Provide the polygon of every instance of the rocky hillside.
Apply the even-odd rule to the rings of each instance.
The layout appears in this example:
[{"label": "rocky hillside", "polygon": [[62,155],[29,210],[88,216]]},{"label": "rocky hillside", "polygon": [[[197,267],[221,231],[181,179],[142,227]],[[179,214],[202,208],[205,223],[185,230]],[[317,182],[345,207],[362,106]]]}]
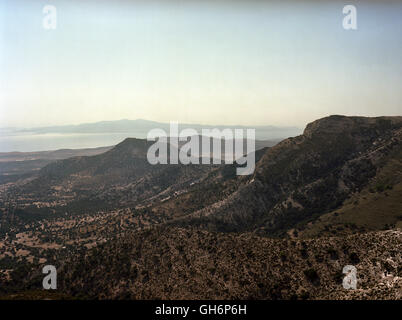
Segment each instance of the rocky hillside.
[{"label": "rocky hillside", "polygon": [[[258,162],[254,176],[245,178],[237,178],[242,182],[235,191],[211,205],[196,211],[181,221],[175,221],[176,225],[184,226],[189,224],[213,231],[251,231],[267,235],[282,236],[295,227],[302,227],[323,215],[343,207],[347,201],[372,185],[379,185],[377,190],[394,189],[395,197],[401,195],[399,184],[402,178],[401,164],[402,144],[402,117],[387,117],[373,118],[333,116],[313,122],[307,126],[303,135],[287,139],[267,150]],[[392,218],[387,221],[394,225],[400,220],[401,205],[399,201],[392,210]],[[390,174],[390,167],[399,169]],[[384,227],[384,222],[377,226],[377,230]]]},{"label": "rocky hillside", "polygon": [[[402,294],[402,231],[390,231],[315,240],[287,240],[263,238],[248,233],[240,234],[213,233],[189,229],[165,228],[154,228],[150,230],[131,234],[75,257],[66,263],[60,274],[62,293],[89,298],[138,299],[349,299],[402,299]],[[345,290],[342,286],[342,268],[349,263],[357,268],[357,290]]]},{"label": "rocky hillside", "polygon": [[[100,210],[106,211],[119,208],[134,207],[145,201],[150,201],[154,197],[165,198],[174,193],[187,188],[192,183],[205,179],[217,167],[213,165],[151,165],[147,159],[147,151],[152,142],[140,139],[128,138],[110,150],[102,154],[91,156],[76,157],[52,162],[40,170],[37,176],[17,184],[7,190],[8,199],[0,198],[5,202],[4,206],[17,207],[19,213],[15,217],[42,217],[52,212],[54,217],[63,214],[80,214],[95,213]],[[33,201],[38,205],[32,206]],[[20,199],[17,203],[14,199]],[[50,206],[54,210],[49,210]]]}]

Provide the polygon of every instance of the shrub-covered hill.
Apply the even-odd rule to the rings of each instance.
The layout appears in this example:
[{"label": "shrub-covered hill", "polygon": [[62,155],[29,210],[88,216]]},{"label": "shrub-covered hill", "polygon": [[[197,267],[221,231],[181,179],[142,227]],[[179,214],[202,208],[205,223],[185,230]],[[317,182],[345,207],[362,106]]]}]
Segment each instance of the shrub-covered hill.
[{"label": "shrub-covered hill", "polygon": [[[400,299],[402,292],[402,231],[388,231],[312,240],[291,240],[262,238],[251,234],[215,233],[197,230],[162,227],[128,235],[89,251],[66,262],[59,272],[60,288],[64,294],[99,299],[274,299]],[[356,266],[358,282],[357,291],[346,290],[342,288],[343,267],[349,264]]]}]

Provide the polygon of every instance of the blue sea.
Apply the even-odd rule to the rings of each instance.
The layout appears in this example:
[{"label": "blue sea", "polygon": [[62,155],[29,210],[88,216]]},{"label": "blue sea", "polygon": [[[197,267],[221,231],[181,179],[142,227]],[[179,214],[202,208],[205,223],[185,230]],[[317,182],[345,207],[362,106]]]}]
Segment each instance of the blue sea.
[{"label": "blue sea", "polygon": [[[11,152],[15,151],[24,152],[43,151],[63,149],[72,149],[91,148],[109,146],[115,145],[122,141],[128,137],[132,137],[132,134],[128,133],[88,133],[90,134],[76,133],[72,134],[70,133],[62,134],[48,133],[44,134],[22,133],[3,134],[3,132],[0,136],[0,152]],[[145,137],[136,137],[140,139]]]}]

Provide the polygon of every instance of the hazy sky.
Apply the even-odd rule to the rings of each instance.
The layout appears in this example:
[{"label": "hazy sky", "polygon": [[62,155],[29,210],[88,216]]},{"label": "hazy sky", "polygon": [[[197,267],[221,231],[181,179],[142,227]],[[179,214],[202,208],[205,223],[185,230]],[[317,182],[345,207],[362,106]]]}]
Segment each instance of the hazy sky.
[{"label": "hazy sky", "polygon": [[[156,1],[14,0],[0,0],[0,127],[19,126],[26,127],[141,118],[159,121],[176,120],[189,123],[254,125],[263,124],[304,126],[307,122],[331,114],[362,115],[402,115],[402,3],[378,1],[299,1],[295,2],[205,1]],[[357,8],[358,31],[342,29],[343,6],[352,2]],[[57,7],[57,30],[47,30],[42,27],[43,8],[47,3]]]}]

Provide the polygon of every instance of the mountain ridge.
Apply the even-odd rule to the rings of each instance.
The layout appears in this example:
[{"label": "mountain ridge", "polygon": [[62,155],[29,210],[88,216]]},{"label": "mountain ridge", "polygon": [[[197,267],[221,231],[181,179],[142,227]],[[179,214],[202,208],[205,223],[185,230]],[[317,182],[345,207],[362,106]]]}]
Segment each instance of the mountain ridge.
[{"label": "mountain ridge", "polygon": [[[237,231],[241,230],[250,231],[250,226],[247,222],[245,227],[240,227],[248,219],[254,226],[256,221],[262,220],[259,226],[251,227],[260,232],[264,230],[270,234],[275,233],[290,227],[289,222],[294,219],[294,224],[314,214],[324,213],[339,207],[351,192],[359,191],[376,173],[378,163],[387,156],[390,150],[401,148],[401,133],[402,117],[382,118],[367,118],[357,117],[352,120],[353,125],[346,132],[342,128],[345,120],[348,124],[351,118],[335,116],[326,118],[307,126],[307,134],[292,138],[286,139],[275,146],[267,150],[257,163],[255,172],[252,178],[248,178],[250,183],[245,184],[229,197],[225,199],[216,207],[206,208],[194,214],[197,218],[193,219],[191,223],[202,225],[215,226],[214,231],[223,231],[219,226],[223,226],[227,230]],[[320,125],[329,122],[339,129],[334,132],[325,130],[317,135]],[[366,155],[359,154],[366,148]],[[372,153],[372,149],[377,149],[376,154]],[[309,133],[315,127],[313,135]],[[316,193],[322,193],[319,198]],[[259,193],[263,196],[254,196]],[[303,216],[304,211],[308,216]]]},{"label": "mountain ridge", "polygon": [[[49,126],[43,127],[37,127],[25,129],[20,128],[7,132],[43,134],[49,133],[127,133],[138,138],[146,138],[148,132],[153,129],[158,128],[165,130],[168,134],[170,127],[169,123],[146,120],[142,119],[133,120],[123,119],[125,120],[108,121],[104,121],[92,123],[87,123],[75,125]],[[256,131],[256,139],[261,140],[281,139],[301,133],[301,129],[293,126],[285,126],[259,125],[255,126],[237,125],[206,125],[194,123],[179,123],[179,130],[190,128],[195,129],[200,135],[202,129],[211,129],[216,128],[221,130],[226,128],[233,129],[239,129],[254,128]]]}]

